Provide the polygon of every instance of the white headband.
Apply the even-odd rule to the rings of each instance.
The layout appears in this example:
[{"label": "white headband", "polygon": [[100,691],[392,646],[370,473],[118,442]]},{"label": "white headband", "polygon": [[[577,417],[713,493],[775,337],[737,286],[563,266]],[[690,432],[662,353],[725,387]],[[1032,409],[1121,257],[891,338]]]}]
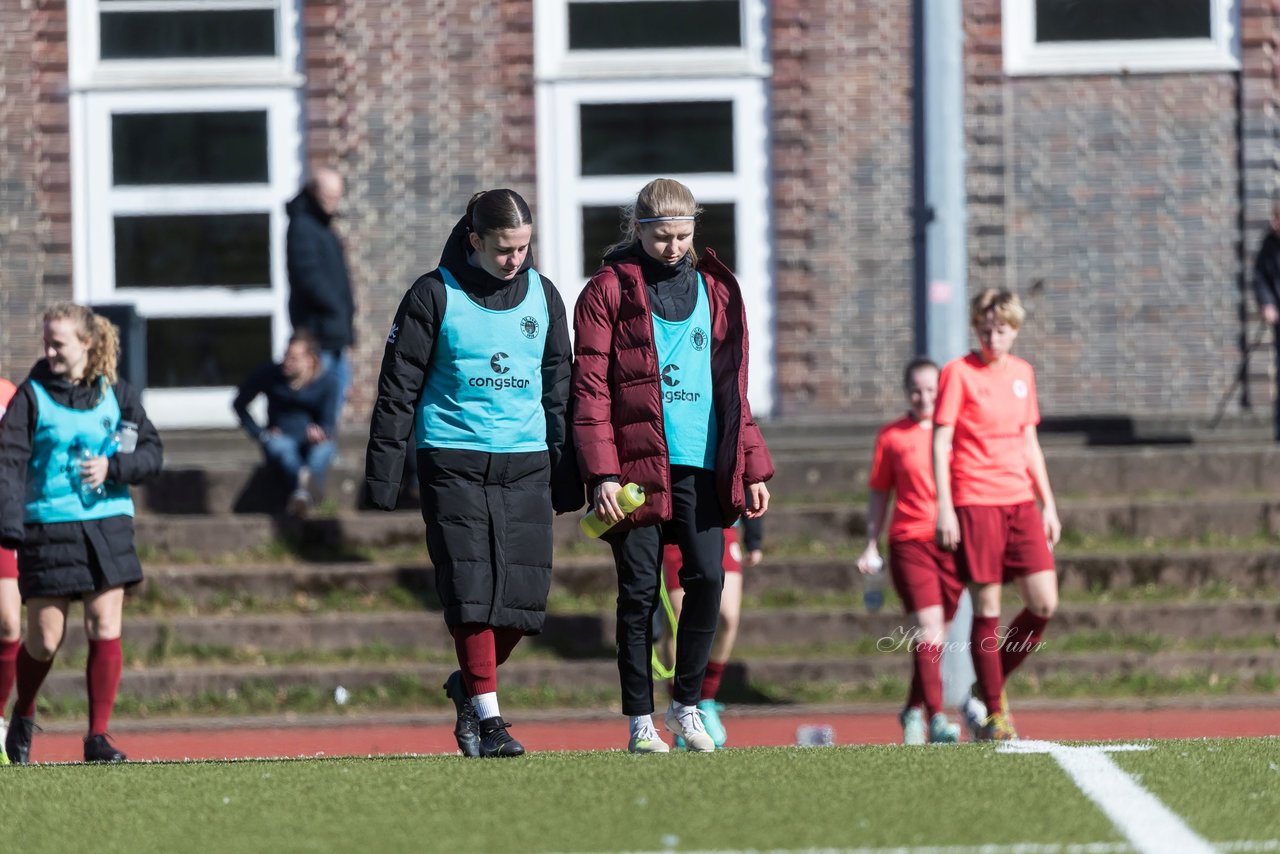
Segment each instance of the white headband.
[{"label": "white headband", "polygon": [[640,224],[667,221],[694,221],[696,216],[660,216],[658,217],[640,218],[635,221]]}]

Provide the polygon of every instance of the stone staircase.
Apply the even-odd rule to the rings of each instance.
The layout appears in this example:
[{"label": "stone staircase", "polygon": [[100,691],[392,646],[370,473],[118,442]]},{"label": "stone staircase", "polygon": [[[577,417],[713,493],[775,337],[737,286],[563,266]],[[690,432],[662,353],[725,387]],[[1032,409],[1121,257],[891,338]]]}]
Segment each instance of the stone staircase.
[{"label": "stone staircase", "polygon": [[[418,510],[383,513],[362,508],[360,436],[345,441],[321,512],[301,523],[272,516],[254,446],[229,432],[167,436],[167,470],[159,480],[138,492],[137,538],[148,578],[126,604],[126,665],[118,717],[442,710],[448,702],[438,687],[454,667],[451,641],[440,618]],[[1280,697],[1280,451],[1248,429],[1237,429],[1220,442],[1189,435],[1176,443],[1095,446],[1081,433],[1046,434],[1046,452],[1067,535],[1057,555],[1064,601],[1043,650],[1029,658],[1012,689],[1021,696],[1061,699]],[[746,576],[747,602],[734,661],[726,677],[722,698],[733,703],[897,703],[910,672],[895,601],[876,615],[865,613],[853,559],[862,544],[871,430],[827,425],[770,428],[778,473],[771,486],[776,504],[767,517],[766,562]],[[614,575],[607,549],[578,535],[574,518],[559,517],[555,529],[557,556],[546,632],[523,643],[503,672],[504,709],[572,706],[616,709],[617,677],[612,657]],[[64,654],[47,684],[45,716],[78,716],[83,708],[83,634],[74,619]]]}]

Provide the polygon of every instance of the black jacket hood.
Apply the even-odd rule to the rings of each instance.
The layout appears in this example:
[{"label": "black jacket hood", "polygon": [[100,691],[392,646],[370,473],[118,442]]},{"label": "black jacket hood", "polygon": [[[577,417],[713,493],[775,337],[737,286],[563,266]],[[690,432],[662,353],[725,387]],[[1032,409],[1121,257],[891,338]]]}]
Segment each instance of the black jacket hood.
[{"label": "black jacket hood", "polygon": [[441,254],[439,265],[448,269],[455,277],[468,293],[483,295],[495,293],[525,279],[527,272],[533,265],[532,251],[528,253],[517,275],[510,280],[505,280],[491,275],[481,268],[470,263],[470,259],[474,252],[469,241],[471,230],[468,216],[464,215],[454,226]]}]

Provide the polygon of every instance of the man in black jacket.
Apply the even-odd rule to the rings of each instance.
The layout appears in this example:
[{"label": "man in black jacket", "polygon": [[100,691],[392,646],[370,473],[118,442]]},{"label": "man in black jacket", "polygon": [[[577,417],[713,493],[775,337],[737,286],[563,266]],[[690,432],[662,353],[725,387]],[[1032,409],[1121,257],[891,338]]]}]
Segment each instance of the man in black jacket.
[{"label": "man in black jacket", "polygon": [[[1269,230],[1262,242],[1255,261],[1254,290],[1262,318],[1273,330],[1273,337],[1276,343],[1277,379],[1280,383],[1280,337],[1274,331],[1280,321],[1280,240],[1280,203],[1273,208]],[[1274,435],[1276,440],[1280,442],[1280,393],[1276,393]]]},{"label": "man in black jacket", "polygon": [[323,369],[335,376],[339,388],[332,421],[337,422],[351,379],[349,350],[354,340],[353,322],[354,306],[348,271],[342,245],[331,226],[344,192],[343,179],[335,170],[321,167],[316,169],[302,190],[286,207],[289,217],[286,241],[288,274],[290,285],[288,308],[293,329],[310,332],[319,344]]}]

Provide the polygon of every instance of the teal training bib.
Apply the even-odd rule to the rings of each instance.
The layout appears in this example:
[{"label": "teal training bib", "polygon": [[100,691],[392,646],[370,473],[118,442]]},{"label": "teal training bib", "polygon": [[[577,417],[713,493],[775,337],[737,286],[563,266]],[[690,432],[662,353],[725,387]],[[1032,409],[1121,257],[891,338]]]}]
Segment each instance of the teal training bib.
[{"label": "teal training bib", "polygon": [[698,273],[697,302],[691,315],[682,322],[671,322],[653,314],[654,339],[659,361],[665,434],[670,464],[714,469],[717,429],[713,400],[711,361],[711,316],[705,281]]},{"label": "teal training bib", "polygon": [[72,449],[78,442],[96,453],[119,424],[121,415],[119,404],[110,387],[102,383],[102,399],[91,410],[78,410],[58,404],[40,383],[32,380],[30,384],[35,394],[37,418],[27,472],[24,523],[53,523],[85,521],[123,515],[134,516],[134,508],[127,485],[106,481],[106,496],[95,500],[82,499],[79,489],[78,460],[73,458]]},{"label": "teal training bib", "polygon": [[416,447],[473,450],[497,453],[546,451],[546,424],[542,401],[542,364],[548,324],[547,301],[539,275],[532,268],[528,272],[528,292],[520,305],[505,311],[490,310],[470,300],[449,269],[439,267],[446,291],[446,305],[415,419]]}]

